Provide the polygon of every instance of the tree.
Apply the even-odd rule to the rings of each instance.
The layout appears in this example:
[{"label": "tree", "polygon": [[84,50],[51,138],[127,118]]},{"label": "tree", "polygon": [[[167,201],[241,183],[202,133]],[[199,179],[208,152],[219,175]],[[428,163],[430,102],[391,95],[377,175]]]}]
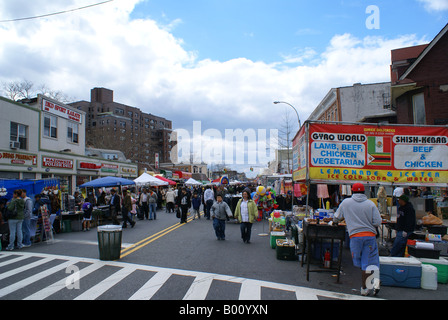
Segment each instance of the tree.
[{"label": "tree", "polygon": [[289,174],[292,169],[292,158],[291,154],[292,148],[292,141],[298,129],[298,124],[295,120],[296,117],[292,117],[292,112],[286,109],[281,121],[279,130],[278,145],[279,156],[278,157],[278,167],[277,171],[281,170],[282,163],[281,154],[280,150],[286,150],[287,154],[287,168]]},{"label": "tree", "polygon": [[61,91],[57,91],[50,89],[47,85],[43,84],[34,89],[35,87],[33,82],[29,80],[24,80],[20,81],[15,81],[7,82],[2,84],[2,90],[4,95],[8,98],[12,100],[16,101],[24,99],[30,99],[38,94],[41,94],[54,99],[63,103],[68,103],[74,100],[74,98],[68,96]]}]

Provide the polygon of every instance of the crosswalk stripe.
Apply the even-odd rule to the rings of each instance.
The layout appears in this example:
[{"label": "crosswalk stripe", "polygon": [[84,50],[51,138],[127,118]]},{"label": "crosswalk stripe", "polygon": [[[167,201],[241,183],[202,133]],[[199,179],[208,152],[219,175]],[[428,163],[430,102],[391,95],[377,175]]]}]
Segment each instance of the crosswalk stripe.
[{"label": "crosswalk stripe", "polygon": [[129,267],[123,268],[110,276],[106,279],[102,281],[85,292],[75,298],[74,300],[93,300],[97,298],[112,287],[125,278],[137,269],[131,266]]},{"label": "crosswalk stripe", "polygon": [[28,264],[4,273],[0,274],[0,280],[4,279],[16,274],[33,268],[51,261],[55,259],[53,258],[44,258],[42,259],[41,259],[32,263]]},{"label": "crosswalk stripe", "polygon": [[18,262],[25,259],[30,258],[27,256],[19,256],[15,257],[6,261],[2,262],[0,262],[0,267],[1,267],[14,263]]},{"label": "crosswalk stripe", "polygon": [[[41,300],[45,299],[55,293],[67,287],[67,278],[64,278],[59,281],[33,294],[25,298],[24,300]],[[89,266],[80,270],[79,273],[79,281],[84,277],[93,272],[104,266],[101,264],[93,264]]]},{"label": "crosswalk stripe", "polygon": [[183,300],[205,300],[206,297],[211,285],[213,278],[211,275],[198,275],[195,279],[187,292],[184,297]]},{"label": "crosswalk stripe", "polygon": [[250,279],[243,281],[241,287],[240,291],[239,300],[261,300],[261,287],[259,281],[249,280]]},{"label": "crosswalk stripe", "polygon": [[171,276],[173,274],[166,272],[158,272],[150,279],[136,292],[128,299],[131,300],[150,300],[153,296]]},{"label": "crosswalk stripe", "polygon": [[20,281],[13,284],[0,290],[0,298],[8,294],[23,288],[31,284],[63,269],[65,269],[69,266],[75,264],[73,263],[75,262],[70,260],[51,268]]},{"label": "crosswalk stripe", "polygon": [[[20,259],[15,257],[11,260],[19,261],[29,257],[40,258],[40,260],[4,273],[0,274],[0,280],[15,275],[32,268],[54,260],[62,260],[65,261],[56,266],[26,278],[6,287],[0,289],[0,298],[25,287],[35,282],[78,263],[90,263],[87,267],[80,269],[79,274],[79,280],[104,266],[120,268],[107,278],[99,282],[86,291],[74,298],[78,300],[91,300],[96,299],[137,270],[156,273],[150,279],[131,296],[128,300],[150,300],[168,280],[172,275],[176,275],[195,278],[182,299],[187,300],[205,300],[214,280],[241,284],[239,295],[236,299],[243,300],[261,300],[261,294],[262,288],[267,288],[294,293],[298,300],[316,300],[319,296],[343,300],[380,300],[376,298],[372,298],[291,285],[271,282],[203,272],[199,272],[126,263],[118,261],[101,261],[96,259],[62,256],[39,253],[26,252],[16,253],[5,253],[1,252],[0,257],[20,255]],[[50,283],[47,287],[26,297],[27,300],[39,300],[44,299],[66,287],[67,277],[54,283]]]}]

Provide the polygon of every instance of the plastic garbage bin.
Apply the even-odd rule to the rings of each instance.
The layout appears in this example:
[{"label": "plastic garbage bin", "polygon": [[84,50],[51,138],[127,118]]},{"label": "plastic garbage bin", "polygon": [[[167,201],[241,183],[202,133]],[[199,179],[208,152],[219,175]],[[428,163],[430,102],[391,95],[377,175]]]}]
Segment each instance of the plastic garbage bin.
[{"label": "plastic garbage bin", "polygon": [[103,226],[98,226],[98,238],[99,252],[100,260],[111,261],[120,259],[121,248],[122,238],[122,227],[115,225],[107,225]]}]

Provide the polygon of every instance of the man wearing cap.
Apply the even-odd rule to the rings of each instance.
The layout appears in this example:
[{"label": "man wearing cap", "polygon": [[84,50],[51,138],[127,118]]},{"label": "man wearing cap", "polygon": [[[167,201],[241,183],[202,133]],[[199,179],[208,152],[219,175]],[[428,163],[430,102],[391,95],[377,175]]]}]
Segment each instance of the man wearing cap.
[{"label": "man wearing cap", "polygon": [[391,257],[403,257],[404,255],[408,237],[415,229],[416,221],[416,216],[415,211],[407,196],[403,193],[398,199],[399,206],[397,212],[397,218],[396,229],[397,235],[394,242],[391,252]]},{"label": "man wearing cap", "polygon": [[[364,296],[369,295],[371,286],[367,287],[367,281],[372,274],[372,267],[379,269],[379,254],[376,240],[377,228],[382,222],[381,216],[376,206],[372,201],[368,200],[366,195],[364,194],[365,190],[364,185],[360,183],[355,183],[352,188],[352,197],[344,200],[340,205],[334,217],[335,223],[345,219],[350,239],[350,248],[354,265],[361,268],[362,272],[362,281],[361,294]],[[373,282],[374,296],[379,292],[379,278],[374,278]]]}]

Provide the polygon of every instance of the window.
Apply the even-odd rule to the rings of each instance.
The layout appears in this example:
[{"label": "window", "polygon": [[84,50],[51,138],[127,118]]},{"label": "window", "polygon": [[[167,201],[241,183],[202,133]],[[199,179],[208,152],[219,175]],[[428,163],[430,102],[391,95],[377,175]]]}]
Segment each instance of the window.
[{"label": "window", "polygon": [[425,94],[422,93],[415,95],[413,97],[413,108],[414,124],[426,125],[426,122],[425,103],[424,99],[424,95]]},{"label": "window", "polygon": [[10,141],[13,142],[19,142],[20,145],[18,149],[27,150],[27,126],[20,124],[12,122],[11,121],[10,132]]},{"label": "window", "polygon": [[68,126],[67,135],[68,141],[74,143],[78,143],[79,141],[78,126],[79,128],[78,124],[72,123],[73,122],[68,122]]},{"label": "window", "polygon": [[57,117],[55,116],[45,115],[44,118],[44,136],[53,138],[57,138]]}]

